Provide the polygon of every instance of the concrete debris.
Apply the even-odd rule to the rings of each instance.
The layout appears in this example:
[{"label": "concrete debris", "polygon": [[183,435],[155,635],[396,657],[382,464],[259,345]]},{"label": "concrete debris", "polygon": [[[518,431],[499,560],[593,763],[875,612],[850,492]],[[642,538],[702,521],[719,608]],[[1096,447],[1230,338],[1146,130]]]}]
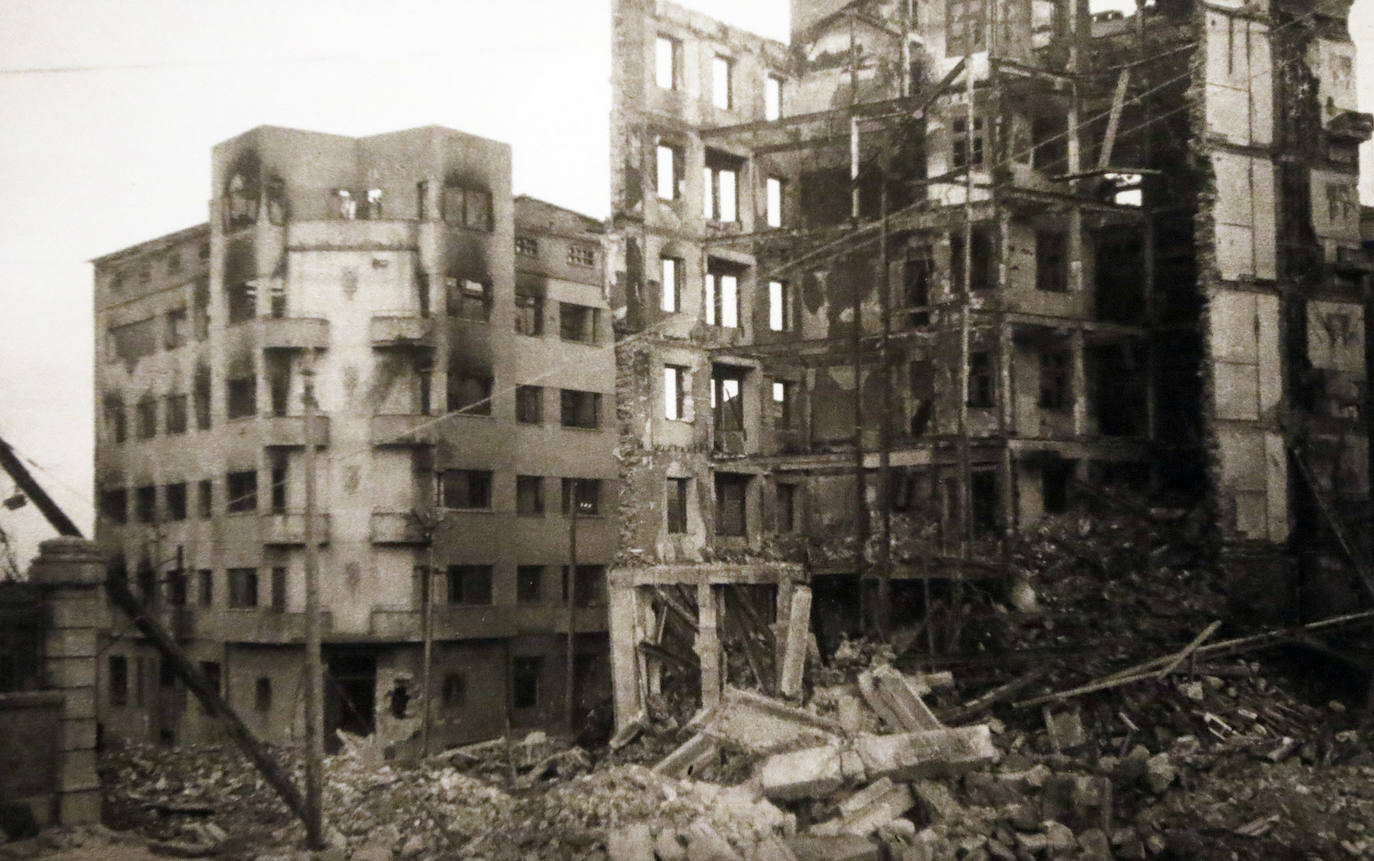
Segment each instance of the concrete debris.
[{"label": "concrete debris", "polygon": [[856,741],[856,747],[870,778],[889,777],[900,780],[910,780],[927,777],[954,774],[995,761],[998,755],[986,724],[879,736],[863,736]]},{"label": "concrete debris", "polygon": [[690,738],[657,764],[652,771],[657,774],[670,777],[681,777],[689,775],[696,769],[716,755],[718,751],[718,744],[714,739],[703,733],[698,733]]},{"label": "concrete debris", "polygon": [[851,835],[839,835],[837,836],[804,836],[790,839],[787,844],[798,861],[881,861],[881,850],[879,846],[865,838]]},{"label": "concrete debris", "polygon": [[784,697],[797,698],[800,694],[810,637],[810,624],[812,595],[810,587],[796,587],[792,596],[785,635],[782,639],[783,649],[779,679],[779,690]]},{"label": "concrete debris", "polygon": [[833,744],[791,752],[776,754],[768,758],[761,767],[760,774],[764,794],[772,800],[790,800],[828,796],[840,788],[846,781],[841,763],[841,750]]},{"label": "concrete debris", "polygon": [[829,836],[845,834],[863,836],[871,834],[907,812],[916,803],[910,788],[903,784],[894,784],[890,779],[882,778],[840,803],[841,817],[814,826],[809,833],[814,835]]},{"label": "concrete debris", "polygon": [[754,754],[764,754],[805,743],[835,742],[845,730],[841,724],[821,717],[809,711],[754,692],[727,687],[720,705],[710,710],[703,720],[694,722],[702,733],[720,742],[731,744]]},{"label": "concrete debris", "polygon": [[920,697],[930,689],[888,666],[879,666],[859,674],[858,681],[859,690],[870,707],[879,715],[893,732],[939,729],[942,725]]}]

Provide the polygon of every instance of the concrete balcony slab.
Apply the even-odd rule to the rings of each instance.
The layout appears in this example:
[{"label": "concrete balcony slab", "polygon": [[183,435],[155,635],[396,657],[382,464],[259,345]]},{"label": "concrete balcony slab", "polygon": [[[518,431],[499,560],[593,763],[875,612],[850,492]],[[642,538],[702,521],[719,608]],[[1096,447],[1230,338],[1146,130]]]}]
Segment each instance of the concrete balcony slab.
[{"label": "concrete balcony slab", "polygon": [[375,544],[425,545],[428,541],[414,515],[408,511],[382,511],[374,510],[370,517],[370,541]]},{"label": "concrete balcony slab", "polygon": [[257,322],[260,332],[262,349],[285,349],[290,350],[325,349],[329,348],[330,332],[330,322],[323,318],[281,317],[262,318]]},{"label": "concrete balcony slab", "polygon": [[370,437],[372,446],[402,446],[433,445],[437,442],[438,426],[434,416],[415,414],[402,415],[377,415],[371,418]]},{"label": "concrete balcony slab", "polygon": [[[266,416],[259,419],[263,446],[284,447],[305,447],[307,439],[307,421],[305,416]],[[328,446],[330,438],[330,420],[328,416],[315,416],[311,424],[309,437],[317,448]]]},{"label": "concrete balcony slab", "polygon": [[374,348],[419,349],[432,349],[434,345],[434,335],[435,327],[433,318],[407,315],[376,315],[371,318],[370,325],[371,342]]},{"label": "concrete balcony slab", "polygon": [[[261,540],[265,545],[305,545],[305,514],[300,512],[266,513],[261,516]],[[323,544],[329,541],[330,519],[328,514],[316,514],[314,528],[316,540]]]}]

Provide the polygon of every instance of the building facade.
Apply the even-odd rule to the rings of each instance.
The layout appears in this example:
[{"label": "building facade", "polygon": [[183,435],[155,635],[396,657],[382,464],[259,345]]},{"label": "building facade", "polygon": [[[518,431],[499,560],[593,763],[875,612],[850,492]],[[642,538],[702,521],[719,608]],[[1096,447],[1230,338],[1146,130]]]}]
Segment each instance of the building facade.
[{"label": "building facade", "polygon": [[[357,139],[263,126],[214,147],[209,223],[95,260],[98,536],[113,571],[127,575],[253,729],[269,740],[291,739],[300,729],[305,555],[305,450],[315,446],[321,605],[325,612],[326,728],[372,734],[396,750],[415,744],[428,708],[432,746],[489,737],[510,726],[565,727],[569,714],[594,705],[608,689],[604,578],[616,538],[606,510],[614,498],[613,356],[599,223],[510,192],[510,151],[504,144],[434,127]],[[138,638],[116,628],[103,664],[99,696],[105,733],[133,738],[194,743],[213,734],[208,718]],[[318,416],[306,420],[306,392],[313,390]]]},{"label": "building facade", "polygon": [[[1374,269],[1359,240],[1358,144],[1370,137],[1371,116],[1356,111],[1348,4],[1158,2],[1126,15],[1053,0],[906,2],[899,0],[793,0],[790,45],[759,38],[665,1],[617,0],[613,9],[612,262],[621,369],[624,566],[788,559],[805,565],[817,597],[813,624],[824,645],[848,630],[893,619],[939,625],[941,648],[959,649],[961,582],[1005,575],[1003,548],[1015,532],[1067,507],[1083,489],[1117,485],[1166,491],[1206,514],[1239,598],[1277,617],[1310,611],[1297,596],[1312,569],[1336,570],[1345,597],[1361,593],[1369,473],[1362,282]],[[618,664],[617,696],[653,676]],[[656,617],[644,608],[631,639],[640,642]]]}]

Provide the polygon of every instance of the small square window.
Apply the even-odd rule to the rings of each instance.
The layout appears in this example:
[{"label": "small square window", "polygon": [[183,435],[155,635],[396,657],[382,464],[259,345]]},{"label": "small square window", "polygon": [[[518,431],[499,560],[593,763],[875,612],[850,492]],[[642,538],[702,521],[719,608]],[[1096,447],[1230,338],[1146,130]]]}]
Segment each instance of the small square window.
[{"label": "small square window", "polygon": [[560,403],[561,423],[563,427],[594,429],[600,426],[600,415],[601,397],[600,393],[563,389],[560,392]]},{"label": "small square window", "polygon": [[584,267],[594,267],[596,262],[596,253],[594,249],[588,246],[574,244],[569,246],[567,256],[567,261],[569,265]]},{"label": "small square window", "polygon": [[517,256],[538,257],[539,244],[537,238],[522,236],[515,237],[515,249]]},{"label": "small square window", "polygon": [[442,473],[441,482],[442,504],[444,508],[485,510],[491,508],[491,490],[492,472],[483,470],[447,470]]},{"label": "small square window", "polygon": [[492,565],[450,565],[447,572],[448,600],[449,605],[490,605],[492,601]]},{"label": "small square window", "polygon": [[597,331],[599,316],[599,309],[567,302],[560,302],[560,335],[565,340],[594,345],[598,342]]}]

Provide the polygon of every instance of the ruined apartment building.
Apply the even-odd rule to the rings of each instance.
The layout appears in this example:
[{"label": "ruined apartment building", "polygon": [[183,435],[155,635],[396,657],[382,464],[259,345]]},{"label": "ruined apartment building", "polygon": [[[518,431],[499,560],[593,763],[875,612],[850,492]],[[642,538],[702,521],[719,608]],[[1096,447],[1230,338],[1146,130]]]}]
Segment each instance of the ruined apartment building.
[{"label": "ruined apartment building", "polygon": [[[1067,507],[1085,488],[1118,485],[1169,491],[1202,513],[1264,610],[1292,610],[1294,549],[1336,551],[1368,499],[1362,282],[1373,267],[1360,247],[1357,145],[1370,137],[1371,116],[1357,112],[1347,2],[1162,0],[1125,15],[1062,0],[792,0],[791,44],[765,40],[664,1],[616,0],[611,141],[614,302],[620,331],[624,568],[785,559],[804,564],[815,588],[821,645],[858,623],[862,596],[892,592],[877,608],[907,622],[946,581],[1000,570],[997,540]],[[646,671],[627,657],[617,663],[617,685],[645,685]],[[640,640],[657,617],[627,605],[622,618]]]},{"label": "ruined apartment building", "polygon": [[[608,689],[604,577],[616,537],[605,513],[615,498],[614,357],[599,223],[543,202],[511,195],[507,145],[433,126],[359,139],[262,126],[214,147],[209,222],[95,260],[98,536],[113,572],[128,577],[254,731],[273,742],[298,737],[302,705],[306,445],[315,445],[326,681],[326,729],[377,734],[387,747],[412,744],[425,708],[432,709],[432,746],[490,737],[505,727],[565,727],[568,643],[573,642],[573,694],[580,709],[602,700]],[[101,665],[98,706],[106,736],[188,743],[214,738],[211,719],[128,625],[115,623]],[[433,597],[433,655],[427,690],[422,657],[426,589]],[[319,416],[307,426],[304,394],[312,378]],[[577,572],[568,579],[574,510]]]}]

